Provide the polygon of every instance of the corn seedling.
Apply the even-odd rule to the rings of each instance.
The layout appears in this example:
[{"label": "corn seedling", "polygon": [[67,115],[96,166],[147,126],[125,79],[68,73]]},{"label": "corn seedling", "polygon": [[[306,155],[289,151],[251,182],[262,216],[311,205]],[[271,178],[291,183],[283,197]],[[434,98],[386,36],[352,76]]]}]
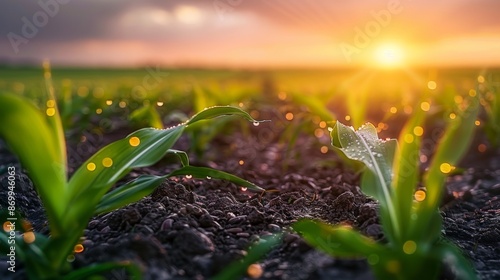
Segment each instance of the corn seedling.
[{"label": "corn seedling", "polygon": [[478,109],[478,99],[473,97],[466,109],[448,125],[438,144],[429,169],[423,175],[423,181],[426,191],[417,190],[419,159],[419,152],[422,133],[423,111],[416,113],[407,123],[400,134],[399,141],[395,139],[383,140],[379,139],[375,127],[368,123],[356,130],[337,122],[331,133],[332,144],[349,158],[363,163],[365,167],[361,180],[361,187],[364,193],[377,199],[380,204],[380,217],[387,244],[378,243],[347,226],[332,226],[319,221],[303,219],[294,224],[293,228],[297,231],[312,245],[334,256],[341,257],[365,257],[378,279],[437,279],[443,262],[449,266],[459,279],[477,279],[468,262],[454,245],[441,238],[442,220],[438,210],[447,174],[451,172],[467,149],[472,137]]},{"label": "corn seedling", "polygon": [[[250,115],[238,108],[232,107],[214,107],[201,111],[186,122],[171,128],[160,130],[152,128],[146,128],[136,131],[124,138],[108,145],[97,152],[86,161],[67,179],[67,158],[62,126],[53,92],[49,90],[49,99],[43,113],[27,99],[12,94],[0,94],[0,135],[19,159],[23,167],[28,173],[44,205],[50,230],[50,237],[35,233],[32,239],[24,239],[22,233],[9,230],[0,232],[0,250],[6,254],[14,248],[17,256],[25,265],[26,273],[30,279],[86,279],[92,275],[101,273],[106,270],[125,267],[135,276],[140,277],[137,268],[127,263],[106,263],[72,271],[67,258],[75,253],[74,249],[93,215],[105,213],[134,202],[149,194],[167,178],[172,176],[189,175],[195,178],[204,178],[225,179],[247,188],[259,191],[263,189],[251,183],[230,174],[208,168],[190,166],[187,155],[183,152],[171,149],[187,127],[199,121],[226,115],[237,115],[254,122]],[[167,153],[174,153],[179,156],[182,167],[164,176],[143,175],[109,192],[114,185],[134,168],[149,166],[157,162]]]},{"label": "corn seedling", "polygon": [[144,124],[144,123],[151,127],[162,129],[164,128],[162,122],[161,117],[156,109],[153,105],[148,104],[135,110],[129,115],[128,119],[137,125]]},{"label": "corn seedling", "polygon": [[[484,90],[480,92],[481,103],[486,115],[485,126],[484,128],[489,141],[493,147],[500,147],[500,83],[493,81],[491,77],[487,82],[483,83],[481,88],[484,88]],[[471,94],[475,94],[472,91]]]}]

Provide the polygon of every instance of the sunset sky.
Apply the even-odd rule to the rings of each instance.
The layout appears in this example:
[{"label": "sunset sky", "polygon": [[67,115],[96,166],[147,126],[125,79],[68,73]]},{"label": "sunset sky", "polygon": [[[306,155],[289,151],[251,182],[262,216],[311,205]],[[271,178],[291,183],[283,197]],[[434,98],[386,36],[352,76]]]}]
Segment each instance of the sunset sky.
[{"label": "sunset sky", "polygon": [[312,1],[292,0],[245,0],[175,1],[89,0],[85,1],[69,0],[4,1],[0,10],[0,63],[15,63],[37,62],[47,58],[55,65],[90,66],[139,66],[145,64],[175,66],[236,67],[335,67],[386,64],[449,66],[500,66],[500,0],[443,0],[431,1],[391,0],[365,0],[343,1],[321,0]]}]

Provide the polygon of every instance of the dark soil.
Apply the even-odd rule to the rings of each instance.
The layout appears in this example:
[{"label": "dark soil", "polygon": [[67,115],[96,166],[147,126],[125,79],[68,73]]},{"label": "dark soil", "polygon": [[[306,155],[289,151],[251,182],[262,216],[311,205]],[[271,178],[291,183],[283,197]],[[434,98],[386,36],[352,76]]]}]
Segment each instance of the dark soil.
[{"label": "dark soil", "polygon": [[[293,150],[278,142],[281,131],[272,130],[272,124],[264,123],[247,133],[236,132],[213,140],[204,160],[193,161],[192,165],[204,165],[230,172],[254,182],[269,191],[262,194],[240,189],[232,184],[215,180],[196,180],[184,178],[173,178],[165,182],[151,195],[136,203],[91,220],[84,234],[84,252],[76,255],[75,267],[109,261],[131,260],[142,268],[145,279],[207,279],[227,267],[230,262],[245,255],[249,246],[260,238],[281,231],[285,232],[283,242],[259,262],[263,269],[262,279],[374,279],[365,260],[349,260],[333,258],[312,248],[289,228],[292,223],[302,217],[313,217],[335,224],[348,224],[374,239],[383,240],[383,234],[377,215],[378,203],[360,192],[359,176],[340,164],[334,153],[321,154],[319,141],[313,137],[300,136]],[[471,259],[480,279],[500,279],[500,155],[471,155],[463,164],[468,167],[462,174],[451,176],[447,184],[447,193],[442,209],[444,224],[443,235],[453,241]],[[48,233],[41,202],[32,190],[32,184],[26,175],[20,175],[17,191],[18,209],[33,225],[35,231]],[[95,149],[127,133],[115,131],[100,138],[78,153],[77,144],[70,141],[69,153],[72,167],[76,167]],[[0,144],[0,197],[6,197],[6,166],[14,165],[20,168],[16,159]],[[130,179],[145,173],[164,174],[175,167],[169,160],[163,160],[155,166],[131,172],[126,179]],[[123,272],[111,272],[107,279],[128,279]],[[0,278],[12,277],[2,263]],[[178,148],[187,148],[188,139],[182,138]],[[445,271],[442,279],[451,279],[451,275]],[[16,275],[17,279],[24,279],[22,270]],[[5,200],[1,198],[1,206],[5,207]]]}]

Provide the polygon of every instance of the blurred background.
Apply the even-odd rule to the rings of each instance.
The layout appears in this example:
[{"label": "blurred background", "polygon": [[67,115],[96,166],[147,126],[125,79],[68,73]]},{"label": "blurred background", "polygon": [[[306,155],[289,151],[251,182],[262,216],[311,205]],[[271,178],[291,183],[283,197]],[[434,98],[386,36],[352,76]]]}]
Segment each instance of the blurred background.
[{"label": "blurred background", "polygon": [[152,0],[138,1],[126,0],[120,1],[23,0],[3,2],[0,14],[0,63],[11,65],[39,65],[43,59],[49,59],[54,66],[135,67],[152,64],[173,67],[260,68],[328,68],[370,66],[433,66],[492,67],[500,64],[500,21],[498,17],[500,2],[493,0],[468,1],[464,0],[419,1],[399,0],[333,1],[321,0],[310,2],[295,0],[256,0],[164,1]]}]

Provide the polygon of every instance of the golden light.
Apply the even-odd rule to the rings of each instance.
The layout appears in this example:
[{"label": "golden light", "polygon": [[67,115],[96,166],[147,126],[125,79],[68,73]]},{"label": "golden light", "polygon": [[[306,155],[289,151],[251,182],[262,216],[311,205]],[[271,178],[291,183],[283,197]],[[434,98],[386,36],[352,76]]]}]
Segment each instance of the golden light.
[{"label": "golden light", "polygon": [[3,230],[6,232],[10,232],[12,230],[13,226],[11,222],[9,221],[7,221],[3,223]]},{"label": "golden light", "polygon": [[133,147],[135,147],[139,145],[140,143],[140,138],[139,138],[135,136],[131,137],[129,140],[129,144]]},{"label": "golden light", "polygon": [[181,22],[189,25],[196,24],[200,23],[203,19],[203,14],[201,10],[194,6],[186,5],[182,5],[177,7],[174,11],[176,18]]},{"label": "golden light", "polygon": [[460,95],[455,95],[454,98],[455,103],[459,104],[463,102],[463,97]]},{"label": "golden light", "polygon": [[89,171],[93,171],[97,168],[96,167],[95,163],[91,162],[87,164],[87,170]]},{"label": "golden light", "polygon": [[320,149],[321,153],[326,154],[328,151],[330,149],[326,146],[322,146]]},{"label": "golden light", "polygon": [[30,244],[28,243],[32,243],[34,242],[36,238],[35,234],[31,231],[27,232],[26,231],[23,235],[23,238],[24,242]]},{"label": "golden light", "polygon": [[418,126],[414,127],[413,131],[416,136],[422,136],[424,131],[422,127],[421,126]]},{"label": "golden light", "polygon": [[424,163],[427,162],[428,158],[426,155],[420,155],[419,160],[420,158],[420,162]]},{"label": "golden light", "polygon": [[293,113],[290,112],[286,114],[285,117],[286,119],[290,121],[293,120],[294,116]]},{"label": "golden light", "polygon": [[324,130],[319,128],[317,128],[316,130],[315,128],[314,134],[316,138],[320,138],[324,136]]},{"label": "golden light", "polygon": [[478,151],[482,153],[483,153],[487,150],[487,146],[484,144],[479,144],[478,147]]},{"label": "golden light", "polygon": [[255,279],[260,278],[263,274],[263,269],[261,265],[259,264],[251,264],[247,269],[247,273],[250,278]]},{"label": "golden light", "polygon": [[404,139],[405,142],[411,144],[409,143],[413,143],[414,139],[414,136],[413,135],[408,133],[409,134],[405,134]]},{"label": "golden light", "polygon": [[419,202],[423,201],[424,199],[425,201],[426,196],[426,192],[422,190],[417,190],[414,194],[414,199]]},{"label": "golden light", "polygon": [[428,102],[422,102],[420,105],[420,106],[422,110],[427,112],[428,111],[430,110],[430,103]]},{"label": "golden light", "polygon": [[412,106],[408,105],[405,105],[403,109],[403,110],[405,113],[406,114],[410,114],[414,111],[413,110]]},{"label": "golden light", "polygon": [[404,63],[404,53],[402,49],[399,45],[395,44],[384,44],[376,48],[374,56],[376,64],[380,67],[387,68],[392,68],[402,66]]},{"label": "golden light", "polygon": [[80,253],[84,251],[84,246],[82,244],[78,244],[74,246],[74,252],[76,253]]},{"label": "golden light", "polygon": [[[250,113],[250,115],[253,116],[251,117],[255,119],[259,118],[260,114],[260,112],[256,110],[252,110]],[[242,107],[241,105],[240,107]]]},{"label": "golden light", "polygon": [[417,247],[417,246],[416,242],[412,240],[409,240],[405,242],[403,246],[403,250],[405,254],[412,254],[416,251]]},{"label": "golden light", "polygon": [[440,166],[440,170],[441,172],[446,174],[451,172],[454,168],[453,166],[448,163],[442,163]]},{"label": "golden light", "polygon": [[107,157],[102,160],[102,165],[105,167],[111,167],[113,164],[113,162],[111,158]]},{"label": "golden light", "polygon": [[435,90],[437,87],[437,83],[434,81],[429,81],[427,85],[430,90]]},{"label": "golden light", "polygon": [[54,116],[56,111],[55,112],[55,108],[47,108],[46,112],[47,116]]}]

